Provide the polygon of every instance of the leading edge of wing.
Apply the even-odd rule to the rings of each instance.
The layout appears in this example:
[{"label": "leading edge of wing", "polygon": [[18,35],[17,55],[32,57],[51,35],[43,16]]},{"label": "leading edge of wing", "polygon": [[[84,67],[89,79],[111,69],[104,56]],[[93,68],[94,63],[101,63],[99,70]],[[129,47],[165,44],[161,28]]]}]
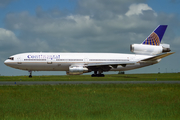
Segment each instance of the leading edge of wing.
[{"label": "leading edge of wing", "polygon": [[145,59],[141,60],[142,61],[154,61],[165,57],[175,53],[176,52],[167,52],[167,53],[159,55]]}]

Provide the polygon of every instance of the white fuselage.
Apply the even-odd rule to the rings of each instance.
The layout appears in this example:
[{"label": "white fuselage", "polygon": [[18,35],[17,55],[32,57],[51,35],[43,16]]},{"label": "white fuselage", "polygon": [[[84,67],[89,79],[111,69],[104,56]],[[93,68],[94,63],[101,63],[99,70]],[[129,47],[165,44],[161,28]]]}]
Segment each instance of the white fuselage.
[{"label": "white fuselage", "polygon": [[[17,54],[12,56],[4,62],[7,66],[18,69],[30,71],[69,71],[69,67],[72,66],[87,66],[90,64],[103,64],[107,65],[113,63],[119,63],[119,64],[116,68],[112,67],[111,71],[124,71],[138,68],[154,64],[160,61],[146,62],[139,62],[142,60],[153,56],[149,55],[145,55],[127,54],[107,53],[23,53],[21,54]],[[127,66],[122,66],[122,64],[124,64]]]}]

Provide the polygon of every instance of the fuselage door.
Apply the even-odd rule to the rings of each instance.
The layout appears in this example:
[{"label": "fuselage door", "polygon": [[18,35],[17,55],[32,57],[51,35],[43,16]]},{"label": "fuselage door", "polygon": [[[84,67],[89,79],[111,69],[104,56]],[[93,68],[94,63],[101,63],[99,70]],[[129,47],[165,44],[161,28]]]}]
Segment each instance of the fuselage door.
[{"label": "fuselage door", "polygon": [[47,58],[47,64],[53,64],[53,58],[49,58],[48,60]]},{"label": "fuselage door", "polygon": [[88,63],[89,61],[89,59],[88,58],[84,58],[84,63]]},{"label": "fuselage door", "polygon": [[17,64],[22,64],[21,57],[19,55],[17,58]]}]

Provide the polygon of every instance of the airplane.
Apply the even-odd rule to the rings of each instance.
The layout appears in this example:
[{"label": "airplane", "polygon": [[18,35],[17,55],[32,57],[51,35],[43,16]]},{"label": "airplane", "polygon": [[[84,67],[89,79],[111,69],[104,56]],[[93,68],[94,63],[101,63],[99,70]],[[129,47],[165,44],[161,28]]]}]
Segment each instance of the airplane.
[{"label": "airplane", "polygon": [[170,45],[168,44],[161,44],[161,41],[163,37],[167,27],[167,25],[160,25],[140,44],[134,44],[130,45],[130,49],[134,54],[109,53],[45,53],[41,52],[29,53],[24,53],[18,54],[11,56],[6,60],[5,59],[4,64],[10,67],[18,69],[23,70],[29,71],[29,77],[32,77],[32,71],[66,71],[67,76],[68,75],[80,75],[84,73],[93,72],[95,73],[90,76],[95,77],[102,77],[106,76],[102,72],[115,71],[125,71],[139,68],[155,64],[160,62],[162,60],[161,59],[174,53],[175,52],[170,52]]}]

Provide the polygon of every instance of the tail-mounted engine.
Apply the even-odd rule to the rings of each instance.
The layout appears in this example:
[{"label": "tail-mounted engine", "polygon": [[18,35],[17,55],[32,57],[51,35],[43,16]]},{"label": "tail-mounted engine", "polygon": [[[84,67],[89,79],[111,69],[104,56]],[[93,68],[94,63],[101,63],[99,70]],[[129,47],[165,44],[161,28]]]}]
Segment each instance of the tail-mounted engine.
[{"label": "tail-mounted engine", "polygon": [[171,50],[170,49],[170,45],[168,44],[160,44],[160,46],[151,45],[137,44],[132,44],[130,47],[131,52],[138,54],[147,54],[154,55],[166,52],[170,52]]},{"label": "tail-mounted engine", "polygon": [[69,75],[79,75],[85,73],[89,72],[88,71],[88,68],[87,68],[83,66],[70,66],[69,69],[69,71],[66,71],[66,74]]}]

